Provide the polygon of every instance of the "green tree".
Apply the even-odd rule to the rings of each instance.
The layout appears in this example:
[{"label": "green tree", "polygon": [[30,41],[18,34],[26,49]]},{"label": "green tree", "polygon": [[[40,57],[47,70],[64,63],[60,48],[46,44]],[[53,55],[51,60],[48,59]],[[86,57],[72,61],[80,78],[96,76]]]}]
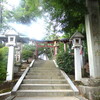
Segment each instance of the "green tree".
[{"label": "green tree", "polygon": [[[5,7],[8,6],[8,4],[6,0],[0,0],[0,32],[3,33],[8,29],[10,28],[8,24],[8,23],[12,18],[12,11],[9,10]],[[7,6],[5,6],[5,5],[6,5]]]},{"label": "green tree", "polygon": [[13,11],[13,15],[15,19],[16,20],[18,20],[16,21],[24,24],[27,24],[31,22],[31,20],[34,20],[35,22],[37,15],[38,17],[42,14],[41,13],[39,9],[40,3],[41,5],[41,0],[21,0],[20,5],[15,11],[14,13]]},{"label": "green tree", "polygon": [[[73,31],[75,32],[78,28],[79,26],[80,28],[80,24],[83,24],[83,27],[84,25],[84,17],[87,11],[85,5],[85,0],[43,0],[44,3],[43,4],[44,11],[49,13],[50,19],[51,21],[49,22],[56,22],[55,26],[59,23],[61,23],[62,30],[66,32],[67,35],[68,32],[73,33]],[[82,28],[81,32],[82,31],[84,27]]]}]

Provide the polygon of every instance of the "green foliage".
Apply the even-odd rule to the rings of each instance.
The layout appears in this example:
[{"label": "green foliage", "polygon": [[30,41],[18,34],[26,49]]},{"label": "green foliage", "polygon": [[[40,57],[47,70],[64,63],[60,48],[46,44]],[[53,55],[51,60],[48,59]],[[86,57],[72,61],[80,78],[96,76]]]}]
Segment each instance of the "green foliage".
[{"label": "green foliage", "polygon": [[60,69],[64,70],[67,74],[73,75],[74,73],[74,60],[73,56],[68,54],[69,53],[60,52],[57,56],[57,60],[56,58],[57,62],[57,63]]},{"label": "green foliage", "polygon": [[[52,48],[46,47],[40,47],[42,48],[38,48],[38,55],[40,55],[44,53],[48,56],[49,59],[52,59],[53,54],[52,53]],[[42,44],[41,43],[41,45],[42,45]]]},{"label": "green foliage", "polygon": [[3,33],[8,29],[10,28],[8,24],[9,21],[13,19],[12,12],[13,11],[11,11],[5,7],[9,6],[7,2],[7,0],[0,0],[0,32]]},{"label": "green foliage", "polygon": [[[55,22],[57,23],[52,26],[54,27],[58,26],[58,23],[62,29],[62,32],[63,30],[66,34],[70,32],[72,35],[76,30],[80,30],[78,31],[83,32],[84,28],[84,24],[85,20],[84,22],[84,17],[87,11],[86,7],[85,6],[85,0],[43,0],[44,4],[43,2],[43,6],[44,12],[48,12],[50,17],[50,20],[52,20],[48,22],[52,23]],[[81,30],[80,26],[81,24],[82,28]]]},{"label": "green foliage", "polygon": [[35,20],[35,17],[40,15],[41,14],[39,8],[40,4],[40,0],[21,0],[20,6],[14,11],[16,12],[13,12],[14,18],[19,22],[26,24],[26,23],[30,23],[31,20]]},{"label": "green foliage", "polygon": [[6,47],[2,47],[4,48],[0,48],[0,81],[4,81],[6,77],[6,68],[7,64],[8,52],[8,48]]},{"label": "green foliage", "polygon": [[25,60],[27,60],[29,58],[33,56],[33,52],[28,50],[23,50],[22,54],[22,58]]},{"label": "green foliage", "polygon": [[52,59],[53,55],[52,52],[52,48],[45,48],[45,51],[44,51],[47,55],[49,59]]},{"label": "green foliage", "polygon": [[6,76],[6,70],[5,66],[1,65],[0,66],[0,82],[5,80]]},{"label": "green foliage", "polygon": [[2,44],[0,44],[0,48],[4,47],[4,45]]},{"label": "green foliage", "polygon": [[22,59],[27,60],[29,59],[27,58],[33,57],[33,52],[35,51],[35,47],[32,45],[25,44],[23,47],[22,54]]},{"label": "green foliage", "polygon": [[35,50],[35,46],[27,44],[24,44],[23,49],[23,50],[27,50],[34,51]]}]

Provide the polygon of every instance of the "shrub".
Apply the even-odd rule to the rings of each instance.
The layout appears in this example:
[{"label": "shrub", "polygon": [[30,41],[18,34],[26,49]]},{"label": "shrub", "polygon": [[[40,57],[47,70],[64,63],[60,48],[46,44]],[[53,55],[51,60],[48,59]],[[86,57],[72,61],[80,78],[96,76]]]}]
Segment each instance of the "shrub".
[{"label": "shrub", "polygon": [[57,60],[56,58],[57,62],[57,63],[60,69],[64,70],[67,74],[73,75],[74,73],[74,57],[73,56],[68,54],[69,53],[60,52],[57,56]]},{"label": "shrub", "polygon": [[6,68],[7,64],[8,52],[8,48],[6,47],[2,47],[4,48],[0,48],[0,81],[4,81],[6,77]]},{"label": "shrub", "polygon": [[23,50],[22,53],[22,58],[25,60],[29,60],[27,59],[33,56],[33,52],[28,50]]},{"label": "shrub", "polygon": [[6,66],[0,64],[0,81],[4,81],[6,77]]},{"label": "shrub", "polygon": [[28,59],[31,57],[33,57],[33,52],[35,51],[35,47],[32,45],[25,44],[23,47],[22,52],[22,58],[23,60],[27,60],[28,63]]}]

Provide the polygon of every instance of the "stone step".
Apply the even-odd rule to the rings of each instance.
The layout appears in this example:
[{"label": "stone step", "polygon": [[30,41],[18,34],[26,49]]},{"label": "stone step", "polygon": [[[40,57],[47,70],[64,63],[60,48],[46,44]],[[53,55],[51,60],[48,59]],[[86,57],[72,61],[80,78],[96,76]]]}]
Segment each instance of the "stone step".
[{"label": "stone step", "polygon": [[46,73],[48,74],[44,73],[40,73],[34,74],[36,73],[31,74],[29,73],[25,76],[29,77],[33,76],[32,77],[34,76],[35,78],[36,76],[39,77],[63,77],[63,75],[59,74],[54,73],[56,74],[51,73],[53,74]]},{"label": "stone step", "polygon": [[67,81],[64,79],[24,79],[23,82],[23,84],[67,84]]},{"label": "stone step", "polygon": [[29,72],[36,72],[41,73],[39,72],[43,73],[41,72],[47,73],[45,72],[54,73],[60,73],[60,70],[29,70]]},{"label": "stone step", "polygon": [[[39,97],[64,97],[75,96],[73,95],[77,93],[74,93],[74,92],[71,88],[70,86],[64,77],[61,73],[62,72],[58,69],[60,68],[56,68],[53,62],[54,61],[45,61],[41,60],[43,61],[37,61],[35,62],[33,67],[31,68],[30,69],[22,83],[19,89],[16,93],[16,97],[18,98],[19,97],[23,98],[24,97],[28,98],[27,97],[31,98],[32,96],[32,98]],[[35,100],[37,100],[36,98]],[[44,98],[43,100],[45,100]],[[51,98],[50,100],[52,100]]]},{"label": "stone step", "polygon": [[45,73],[41,72],[43,73],[39,72],[41,73],[35,72],[30,72],[26,74],[29,75],[52,75],[61,76],[63,74],[59,73]]},{"label": "stone step", "polygon": [[[81,100],[73,96],[67,96],[69,97],[65,96],[63,97],[17,97],[12,100]],[[82,100],[83,100],[83,99],[82,98]]]},{"label": "stone step", "polygon": [[30,70],[35,70],[39,69],[44,70],[59,70],[59,68],[55,67],[49,67],[51,66],[47,67],[48,66],[43,67],[39,66],[40,67],[31,67]]},{"label": "stone step", "polygon": [[69,85],[67,84],[23,84],[20,86],[20,90],[40,90],[38,89],[42,90],[40,89],[45,90],[55,90],[55,89],[59,90],[60,89],[61,90],[62,89],[66,90],[64,89],[71,89]]},{"label": "stone step", "polygon": [[37,97],[41,96],[42,97],[46,97],[50,96],[51,97],[55,97],[68,96],[73,96],[74,94],[73,90],[18,90],[16,94],[18,95],[16,96],[25,97]]},{"label": "stone step", "polygon": [[31,67],[30,70],[39,70],[37,69],[42,70],[59,70],[59,68],[55,67]]},{"label": "stone step", "polygon": [[55,74],[60,75],[62,73],[57,71],[57,72],[45,71],[32,71],[34,72],[31,71],[27,73],[30,74]]},{"label": "stone step", "polygon": [[51,76],[47,75],[47,76],[35,75],[28,75],[24,78],[27,79],[64,79],[64,77],[62,76],[55,76],[53,75],[54,76],[49,75]]}]

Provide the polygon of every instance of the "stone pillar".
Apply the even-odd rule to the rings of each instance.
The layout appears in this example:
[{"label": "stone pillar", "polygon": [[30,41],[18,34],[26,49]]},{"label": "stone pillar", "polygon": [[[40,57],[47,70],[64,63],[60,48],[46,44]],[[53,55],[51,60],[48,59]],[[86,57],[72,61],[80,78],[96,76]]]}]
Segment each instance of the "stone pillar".
[{"label": "stone pillar", "polygon": [[56,39],[54,42],[54,55],[56,56],[58,52],[58,47]]},{"label": "stone pillar", "polygon": [[13,72],[14,60],[14,46],[9,46],[8,59],[7,70],[7,74],[6,81],[9,81],[13,79]]},{"label": "stone pillar", "polygon": [[75,64],[74,62],[75,66],[75,79],[76,81],[80,81],[82,77],[82,58],[81,60],[82,56],[80,53],[80,47],[76,47],[75,49],[74,47],[74,60]]},{"label": "stone pillar", "polygon": [[58,49],[57,45],[56,47],[55,45],[54,51],[54,55],[57,55]]},{"label": "stone pillar", "polygon": [[22,51],[18,50],[16,52],[16,62],[21,62],[21,52]]},{"label": "stone pillar", "polygon": [[14,63],[14,48],[16,45],[16,37],[19,35],[13,30],[8,31],[5,35],[8,37],[8,43],[5,44],[9,47],[8,57],[7,70],[6,82],[7,81],[11,81],[13,79],[13,75]]},{"label": "stone pillar", "polygon": [[74,50],[74,58],[75,72],[75,79],[76,81],[80,81],[82,77],[82,62],[83,64],[82,55],[82,45],[81,38],[83,38],[83,34],[82,36],[79,32],[77,32],[71,37],[72,43],[73,41],[73,46],[72,47]]},{"label": "stone pillar", "polygon": [[64,52],[68,51],[66,49],[66,43],[64,43]]},{"label": "stone pillar", "polygon": [[36,55],[36,60],[38,57],[38,44],[36,42],[36,51],[35,49]]},{"label": "stone pillar", "polygon": [[17,43],[17,48],[15,48],[16,52],[16,62],[21,62],[21,56],[22,48],[21,43]]},{"label": "stone pillar", "polygon": [[85,18],[86,30],[87,37],[88,49],[89,64],[90,72],[90,77],[95,78],[100,78],[100,14],[98,0],[86,0],[86,4],[88,11],[88,13]]}]

